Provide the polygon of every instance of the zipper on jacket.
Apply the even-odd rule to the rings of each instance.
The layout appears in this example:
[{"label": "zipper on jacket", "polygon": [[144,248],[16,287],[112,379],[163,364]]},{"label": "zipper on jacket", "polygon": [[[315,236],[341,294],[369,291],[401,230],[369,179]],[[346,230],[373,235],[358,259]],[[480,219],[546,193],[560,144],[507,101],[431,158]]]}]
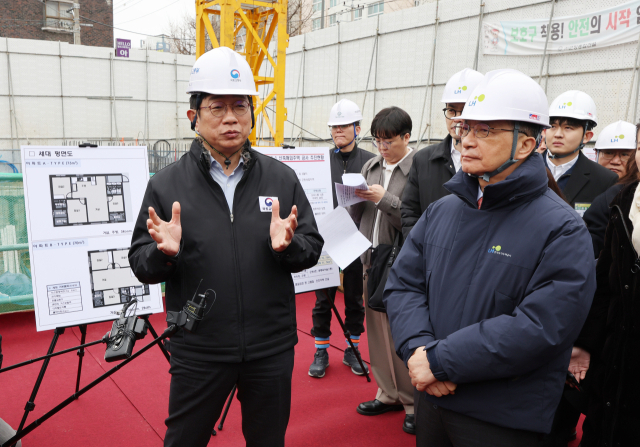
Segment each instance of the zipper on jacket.
[{"label": "zipper on jacket", "polygon": [[[241,360],[244,360],[246,348],[245,345],[244,322],[243,303],[242,295],[240,292],[240,288],[239,265],[235,229],[233,223],[234,219],[233,212],[230,212],[230,220],[235,269],[236,283],[236,295],[238,299],[238,314],[240,322],[240,326],[239,330],[240,338]],[[216,187],[224,195],[221,187],[211,176],[208,170],[202,165],[201,170],[207,181],[213,189],[215,193]],[[246,170],[242,178],[236,187],[236,192],[234,195],[234,201],[231,208],[235,208],[235,202],[238,195],[237,193],[247,180],[247,175],[250,169]],[[226,199],[224,201],[226,204]]]}]

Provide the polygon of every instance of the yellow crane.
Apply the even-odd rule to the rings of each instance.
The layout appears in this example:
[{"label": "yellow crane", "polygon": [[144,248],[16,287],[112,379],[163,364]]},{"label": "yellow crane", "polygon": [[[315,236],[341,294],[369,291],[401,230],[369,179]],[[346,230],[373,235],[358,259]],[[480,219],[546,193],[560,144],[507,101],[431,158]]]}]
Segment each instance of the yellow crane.
[{"label": "yellow crane", "polygon": [[[262,123],[266,125],[276,146],[280,146],[284,139],[284,123],[287,118],[287,111],[285,107],[285,84],[286,50],[288,46],[287,19],[288,0],[263,1],[241,0],[196,0],[196,59],[205,52],[206,35],[214,47],[226,46],[236,51],[236,41],[239,35],[246,35],[243,53],[252,69],[256,85],[272,85],[272,89],[265,98],[254,97],[256,123],[261,115]],[[216,35],[209,16],[217,14],[220,18],[219,41]],[[277,43],[275,60],[269,53],[268,49],[275,33]],[[254,146],[263,135],[257,134],[257,124],[249,137]],[[267,66],[266,76],[260,74],[260,68],[266,58],[272,69]],[[272,123],[267,114],[267,107],[275,111],[275,123]],[[275,108],[269,105],[275,101]],[[244,29],[245,33],[240,32]]]}]

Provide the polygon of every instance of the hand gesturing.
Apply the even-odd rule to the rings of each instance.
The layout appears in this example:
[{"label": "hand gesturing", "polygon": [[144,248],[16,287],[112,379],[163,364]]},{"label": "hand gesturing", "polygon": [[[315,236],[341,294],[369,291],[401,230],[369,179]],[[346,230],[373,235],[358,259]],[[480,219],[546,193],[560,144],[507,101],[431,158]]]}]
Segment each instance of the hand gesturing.
[{"label": "hand gesturing", "polygon": [[149,218],[147,221],[147,226],[149,233],[157,244],[157,248],[165,254],[169,256],[174,256],[179,252],[182,230],[181,228],[180,215],[181,208],[179,202],[174,202],[172,208],[172,219],[168,223],[160,219],[153,207],[149,207]]},{"label": "hand gesturing", "polygon": [[290,244],[297,226],[298,226],[297,215],[298,214],[296,204],[292,207],[290,215],[285,219],[281,219],[279,213],[279,200],[274,199],[272,206],[272,214],[270,228],[270,234],[273,250],[277,252],[283,252]]}]

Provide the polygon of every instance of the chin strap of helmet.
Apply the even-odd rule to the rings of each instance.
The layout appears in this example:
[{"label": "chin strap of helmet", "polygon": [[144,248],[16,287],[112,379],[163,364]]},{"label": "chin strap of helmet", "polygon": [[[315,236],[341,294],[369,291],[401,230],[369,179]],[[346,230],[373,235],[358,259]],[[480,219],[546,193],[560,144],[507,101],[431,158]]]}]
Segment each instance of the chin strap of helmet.
[{"label": "chin strap of helmet", "polygon": [[340,147],[338,146],[333,138],[333,136],[331,133],[332,140],[336,148],[334,152],[337,153],[342,149],[346,148],[347,147],[354,142],[358,135],[356,133],[356,125],[357,124],[353,123],[353,127],[354,137],[350,142],[342,147]]},{"label": "chin strap of helmet", "polygon": [[469,174],[468,175],[475,178],[480,178],[487,182],[491,179],[490,178],[502,172],[506,169],[519,161],[514,158],[516,152],[518,139],[519,129],[519,122],[515,122],[513,132],[513,139],[511,152],[509,160],[505,161],[502,165],[492,172],[481,175]]},{"label": "chin strap of helmet", "polygon": [[[199,112],[203,99],[203,95],[200,91],[196,96],[196,113],[191,123],[191,129],[195,131],[195,128]],[[252,130],[255,126],[255,122],[254,109],[253,100],[251,96],[247,96],[248,102],[249,102],[252,122]]]},{"label": "chin strap of helmet", "polygon": [[584,139],[586,135],[588,122],[586,120],[583,124],[583,136],[579,145],[576,149],[569,153],[565,154],[553,154],[550,148],[547,144],[546,139],[546,133],[545,136],[545,143],[547,146],[548,155],[549,159],[560,159],[565,158],[572,155],[577,152],[583,149],[584,145]]}]

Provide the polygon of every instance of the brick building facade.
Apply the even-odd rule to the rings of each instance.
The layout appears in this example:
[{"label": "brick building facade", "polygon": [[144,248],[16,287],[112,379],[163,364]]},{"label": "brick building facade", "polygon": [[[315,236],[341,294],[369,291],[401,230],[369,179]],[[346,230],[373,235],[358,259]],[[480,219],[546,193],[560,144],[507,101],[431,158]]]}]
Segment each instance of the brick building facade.
[{"label": "brick building facade", "polygon": [[[113,0],[60,0],[56,1],[48,0],[1,0],[0,5],[0,37],[19,38],[67,42],[73,44],[74,40],[73,32],[73,13],[67,12],[75,3],[79,4],[80,23],[93,25],[93,27],[81,26],[80,30],[81,44],[91,46],[114,47],[113,27]],[[106,25],[101,25],[94,22],[99,22]]]}]

